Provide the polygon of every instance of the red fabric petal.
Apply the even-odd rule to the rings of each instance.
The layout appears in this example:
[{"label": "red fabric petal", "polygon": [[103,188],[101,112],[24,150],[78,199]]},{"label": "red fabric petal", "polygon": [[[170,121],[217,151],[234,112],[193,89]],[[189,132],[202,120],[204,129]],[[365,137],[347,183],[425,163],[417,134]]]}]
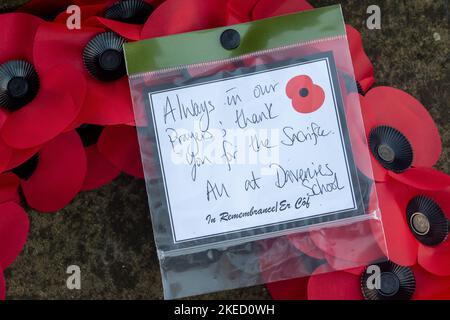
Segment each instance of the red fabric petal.
[{"label": "red fabric petal", "polygon": [[24,59],[31,63],[33,62],[33,48],[32,44],[38,27],[43,21],[36,17],[30,15],[19,13],[0,14],[0,26],[1,24],[0,33],[0,65],[9,60],[17,60]]},{"label": "red fabric petal", "polygon": [[428,271],[436,275],[443,276],[450,276],[450,241],[449,239],[435,247],[430,247],[420,244],[418,252],[418,261],[420,265]]},{"label": "red fabric petal", "polygon": [[38,152],[41,147],[42,146],[38,146],[36,147],[25,149],[12,149],[12,154],[8,164],[5,170],[10,170],[17,167],[25,162]]},{"label": "red fabric petal", "polygon": [[78,119],[78,122],[101,125],[113,125],[129,123],[133,121],[134,117],[129,87],[127,78],[123,76],[123,78],[113,82],[104,82],[98,81],[92,78],[88,80],[88,90],[83,108],[80,112]]},{"label": "red fabric petal", "polygon": [[106,2],[105,0],[57,0],[59,1],[51,0],[32,0],[23,5],[18,11],[28,13],[39,16],[45,17],[52,16],[56,14],[65,10],[68,6],[73,4],[80,6],[91,5]]},{"label": "red fabric petal", "polygon": [[417,300],[450,300],[450,277],[442,277],[436,276],[428,272],[419,266],[417,265],[413,267],[413,270],[416,282],[416,289],[412,299]]},{"label": "red fabric petal", "polygon": [[83,185],[82,190],[92,190],[100,187],[110,182],[116,178],[120,174],[120,170],[118,169],[102,156],[98,150],[96,145],[86,147],[87,168],[85,180]]},{"label": "red fabric petal", "polygon": [[86,78],[90,77],[85,68],[82,59],[83,51],[87,43],[98,34],[105,31],[104,29],[82,27],[82,30],[68,30],[64,24],[52,23],[44,23],[39,28],[36,34],[34,49],[34,56],[36,67],[40,73],[44,73],[48,70],[56,66],[69,64],[78,71],[81,71]]},{"label": "red fabric petal", "polygon": [[227,6],[227,10],[229,13],[228,24],[235,24],[247,22],[251,20],[252,12],[255,6],[260,0],[229,0]]},{"label": "red fabric petal", "polygon": [[98,148],[100,152],[104,157],[118,168],[126,173],[139,178],[143,178],[144,176],[140,154],[140,150],[135,127],[121,125],[119,126],[109,126],[104,129],[98,141]]},{"label": "red fabric petal", "polygon": [[353,27],[349,25],[346,25],[347,38],[351,55],[356,79],[360,84],[365,93],[373,84],[375,82],[373,65],[366,54],[364,50],[361,34]]},{"label": "red fabric petal", "polygon": [[333,270],[327,265],[322,265],[317,269],[309,279],[308,286],[308,300],[363,300],[360,284],[360,277],[347,272],[341,271],[329,272]]},{"label": "red fabric petal", "polygon": [[169,35],[180,33],[212,28],[226,25],[226,10],[227,0],[171,0],[163,3],[155,10],[146,23],[143,28],[141,36],[142,39],[150,38]]},{"label": "red fabric petal", "polygon": [[1,172],[5,171],[12,156],[13,151],[12,150],[9,146],[4,143],[2,139],[0,139],[0,172]]},{"label": "red fabric petal", "polygon": [[14,202],[9,202],[0,204],[0,267],[3,269],[7,269],[20,253],[26,241],[29,229],[29,222],[28,217],[24,209]]},{"label": "red fabric petal", "polygon": [[[63,92],[67,93],[71,96],[76,107],[79,110],[83,104],[85,98],[87,87],[86,81],[82,74],[75,68],[70,65],[71,64],[65,64],[56,66],[48,71],[43,73],[41,77],[41,86],[42,90]],[[59,112],[68,112],[63,109]]]},{"label": "red fabric petal", "polygon": [[138,25],[130,24],[108,19],[100,17],[92,17],[83,22],[88,26],[93,27],[104,28],[108,29],[114,32],[127,39],[135,41],[140,40],[140,35],[142,31],[142,26]]},{"label": "red fabric petal", "polygon": [[33,208],[39,211],[46,212],[55,212],[62,208],[72,201],[72,200],[80,190],[83,184],[86,172],[86,157],[84,148],[78,134],[74,131],[62,134],[44,146],[39,154],[39,163],[33,175],[26,181],[22,181],[22,188],[28,204]]},{"label": "red fabric petal", "polygon": [[450,187],[450,176],[444,173],[434,169],[425,167],[418,168],[411,168],[401,174],[397,174],[393,172],[389,172],[389,175],[396,180],[404,184],[418,189],[425,190],[434,191],[443,190]]},{"label": "red fabric petal", "polygon": [[300,233],[298,234],[293,234],[288,236],[289,241],[293,244],[293,246],[303,253],[306,254],[311,257],[318,259],[322,259],[324,258],[324,254],[314,243],[311,239],[309,235],[309,233]]},{"label": "red fabric petal", "polygon": [[275,300],[307,300],[307,293],[308,277],[301,277],[303,278],[298,278],[269,283],[266,286],[271,296]]},{"label": "red fabric petal", "polygon": [[253,20],[263,19],[265,18],[282,15],[313,9],[313,6],[306,1],[302,0],[280,0],[276,1],[270,0],[260,0],[255,6],[252,15]]},{"label": "red fabric petal", "polygon": [[381,251],[377,242],[379,235],[373,233],[371,220],[366,220],[345,226],[325,228],[311,232],[311,238],[317,247],[326,253],[340,259],[354,262],[354,267],[371,263],[373,261],[379,260],[384,255]]},{"label": "red fabric petal", "polygon": [[[408,190],[403,186],[393,181],[386,183],[377,183],[376,186],[386,240],[387,249],[390,260],[400,265],[406,266],[410,266],[415,264],[417,260],[418,243],[407,225],[405,209],[408,197]],[[381,246],[384,247],[384,242]]]},{"label": "red fabric petal", "polygon": [[5,300],[6,294],[6,285],[4,277],[2,268],[0,266],[0,300]]},{"label": "red fabric petal", "polygon": [[55,137],[65,129],[76,117],[79,111],[79,107],[74,104],[73,100],[69,95],[41,90],[34,100],[26,106],[10,115],[1,130],[2,137],[7,144],[15,148],[22,149],[31,148],[42,144]]},{"label": "red fabric petal", "polygon": [[385,125],[390,126],[402,132],[412,145],[414,156],[412,166],[431,166],[435,164],[439,157],[442,149],[440,136],[437,127],[429,113],[421,103],[411,96],[400,90],[388,87],[378,87],[370,90],[362,100],[362,108],[364,117],[367,136],[373,128],[380,125]]},{"label": "red fabric petal", "polygon": [[0,204],[2,203],[9,202],[13,202],[20,203],[20,198],[18,192],[18,188],[20,184],[20,180],[15,174],[11,173],[4,173],[0,175]]}]

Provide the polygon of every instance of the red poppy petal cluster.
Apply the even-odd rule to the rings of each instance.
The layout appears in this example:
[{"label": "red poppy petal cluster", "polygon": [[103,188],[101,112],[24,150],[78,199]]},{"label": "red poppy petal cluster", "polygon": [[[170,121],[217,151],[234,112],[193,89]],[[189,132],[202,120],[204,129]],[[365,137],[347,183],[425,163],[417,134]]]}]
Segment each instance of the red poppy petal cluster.
[{"label": "red poppy petal cluster", "polygon": [[[358,169],[369,177],[373,176],[376,183],[368,206],[378,203],[381,212],[384,235],[380,233],[379,221],[358,225],[353,232],[351,226],[325,229],[304,234],[292,235],[288,237],[292,244],[302,253],[326,262],[315,271],[307,282],[300,278],[267,284],[268,288],[275,299],[303,299],[306,294],[309,299],[346,299],[363,298],[360,277],[363,268],[354,269],[355,264],[367,265],[386,256],[396,265],[412,268],[417,284],[413,299],[436,299],[449,298],[450,254],[450,242],[447,238],[450,210],[449,205],[450,197],[449,176],[431,168],[438,160],[442,149],[440,137],[436,125],[424,106],[413,97],[398,89],[387,87],[371,88],[375,82],[372,64],[365,53],[361,36],[355,28],[347,25],[347,34],[362,111],[346,110],[349,124],[357,124],[362,112],[364,127],[349,127],[354,152],[360,154],[369,152],[370,160],[365,157],[356,157]],[[304,1],[291,1],[287,0],[264,6],[257,18],[264,18],[281,14],[277,9],[284,8],[283,13],[309,9]],[[251,20],[260,3],[271,1],[247,1],[247,6],[242,6],[239,1],[231,1],[230,5],[242,21]],[[356,233],[369,235],[378,241],[361,241],[359,248],[345,245],[355,239]],[[289,97],[299,97],[299,88],[293,84],[286,89]],[[417,235],[411,217],[414,213],[418,224],[427,234]],[[299,100],[293,102],[294,107],[302,105]],[[349,101],[354,98],[352,93],[347,93]],[[413,207],[424,212],[411,212]],[[365,131],[365,136],[359,134]]]},{"label": "red poppy petal cluster", "polygon": [[[80,191],[96,189],[110,182],[123,172],[139,178],[144,176],[140,156],[128,83],[125,73],[121,45],[126,42],[228,25],[313,9],[306,0],[142,0],[125,1],[109,0],[31,0],[15,13],[0,14],[0,165],[0,299],[5,299],[5,283],[2,272],[13,262],[25,243],[29,226],[27,215],[20,205],[21,196],[31,208],[44,212],[55,212],[69,204]],[[442,148],[438,130],[427,110],[415,99],[403,91],[387,87],[371,88],[375,82],[373,66],[365,52],[361,35],[355,28],[347,25],[347,38],[352,59],[356,85],[362,110],[346,110],[349,124],[356,123],[362,113],[365,128],[348,126],[354,153],[370,153],[370,160],[356,161],[359,170],[368,177],[372,176],[371,162],[373,169],[374,185],[368,206],[379,204],[388,249],[384,245],[384,235],[374,233],[381,228],[373,223],[361,224],[356,231],[350,226],[288,236],[287,240],[299,254],[299,261],[290,261],[301,271],[301,259],[307,257],[325,262],[308,278],[309,270],[298,274],[306,277],[267,284],[274,298],[285,299],[362,299],[360,279],[364,268],[348,269],[356,264],[368,264],[386,255],[397,265],[410,269],[416,280],[414,299],[448,297],[450,270],[450,242],[447,237],[450,214],[450,184],[448,176],[431,168],[437,162]],[[306,76],[298,76],[289,82],[286,91],[296,111],[307,113],[315,111],[323,104],[324,91]],[[357,230],[371,235],[376,241],[368,241],[357,249],[345,250]],[[71,5],[81,8],[81,28],[68,28],[66,24],[72,17]],[[267,282],[272,281],[273,271],[262,275]],[[260,265],[273,265],[264,254]],[[355,93],[348,93],[347,99],[355,99]],[[284,272],[281,265],[275,274]],[[278,279],[291,277],[278,274]]]}]

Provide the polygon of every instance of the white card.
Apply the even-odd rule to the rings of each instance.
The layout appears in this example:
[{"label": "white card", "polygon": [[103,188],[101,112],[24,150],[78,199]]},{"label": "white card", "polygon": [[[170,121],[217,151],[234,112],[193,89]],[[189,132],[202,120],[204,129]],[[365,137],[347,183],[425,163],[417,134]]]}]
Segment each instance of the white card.
[{"label": "white card", "polygon": [[158,152],[174,244],[192,241],[214,241],[279,232],[287,232],[303,226],[332,221],[360,214],[356,173],[349,141],[333,57],[329,52],[305,60],[253,70],[249,69],[231,75],[202,79],[186,86],[173,86],[148,92]]}]

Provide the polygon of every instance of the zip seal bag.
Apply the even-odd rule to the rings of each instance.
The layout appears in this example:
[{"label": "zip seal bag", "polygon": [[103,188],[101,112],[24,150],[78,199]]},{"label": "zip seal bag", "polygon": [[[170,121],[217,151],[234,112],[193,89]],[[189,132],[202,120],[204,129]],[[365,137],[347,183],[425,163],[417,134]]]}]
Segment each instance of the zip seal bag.
[{"label": "zip seal bag", "polygon": [[225,27],[151,39],[124,45],[128,72],[156,246],[160,263],[165,298],[171,299],[307,276],[313,273],[353,268],[386,261],[387,253],[357,89],[340,5],[323,8]]}]

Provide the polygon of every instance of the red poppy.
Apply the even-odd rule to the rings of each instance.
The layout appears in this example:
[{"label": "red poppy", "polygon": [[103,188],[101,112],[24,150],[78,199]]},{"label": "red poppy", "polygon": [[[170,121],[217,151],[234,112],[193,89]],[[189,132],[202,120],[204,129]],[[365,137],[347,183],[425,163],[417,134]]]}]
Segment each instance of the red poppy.
[{"label": "red poppy", "polygon": [[387,249],[391,260],[402,265],[412,265],[417,262],[429,272],[443,276],[450,276],[450,243],[448,239],[450,212],[450,176],[430,168],[413,168],[403,174],[391,177],[384,183],[377,183],[376,186],[387,243]]},{"label": "red poppy", "polygon": [[128,40],[116,33],[100,28],[84,27],[80,30],[68,30],[65,25],[54,23],[45,23],[37,30],[34,53],[36,64],[42,68],[50,68],[56,64],[69,62],[87,82],[87,91],[82,108],[73,129],[84,123],[103,125],[133,123],[133,115],[130,94],[123,55],[122,46]]},{"label": "red poppy", "polygon": [[126,173],[138,178],[144,178],[144,173],[142,167],[142,163],[140,155],[140,150],[135,127],[124,125],[119,125],[117,126],[107,126],[103,131],[99,138],[97,147],[100,154],[117,168]]},{"label": "red poppy", "polygon": [[391,261],[375,264],[381,272],[378,289],[368,285],[376,283],[368,278],[372,272],[363,267],[342,271],[334,271],[329,265],[325,264],[319,267],[309,279],[308,286],[308,299],[313,300],[398,300],[450,299],[450,277],[441,277],[433,275],[417,265],[410,267],[399,266]]},{"label": "red poppy", "polygon": [[223,26],[229,24],[227,17],[227,0],[167,0],[155,9],[155,10],[142,29],[141,38],[144,39],[200,30]]},{"label": "red poppy", "polygon": [[413,97],[400,90],[388,87],[377,87],[369,91],[365,96],[360,99],[366,135],[371,153],[373,174],[376,181],[385,181],[388,175],[403,172],[411,167],[427,167],[435,164],[441,154],[441,141],[438,130],[432,118],[423,105]]},{"label": "red poppy", "polygon": [[29,206],[41,212],[54,212],[59,210],[68,205],[81,189],[83,184],[86,172],[86,155],[79,135],[74,131],[63,133],[43,146],[41,150],[27,161],[18,167],[11,169],[13,173],[20,177],[21,181],[21,187],[25,198]]},{"label": "red poppy", "polygon": [[286,86],[286,94],[292,101],[292,105],[297,112],[304,113],[309,113],[313,112],[317,110],[323,105],[325,98],[325,94],[322,88],[318,85],[314,84],[310,77],[305,75],[301,75],[290,79]]},{"label": "red poppy", "polygon": [[0,31],[0,79],[0,107],[3,111],[3,121],[0,131],[1,138],[11,147],[19,149],[26,149],[40,145],[50,140],[66,129],[78,115],[85,92],[85,82],[77,71],[69,64],[55,64],[50,68],[41,68],[33,58],[33,44],[37,28],[42,24],[42,20],[29,15],[18,13],[0,15],[0,23],[2,27]]}]

